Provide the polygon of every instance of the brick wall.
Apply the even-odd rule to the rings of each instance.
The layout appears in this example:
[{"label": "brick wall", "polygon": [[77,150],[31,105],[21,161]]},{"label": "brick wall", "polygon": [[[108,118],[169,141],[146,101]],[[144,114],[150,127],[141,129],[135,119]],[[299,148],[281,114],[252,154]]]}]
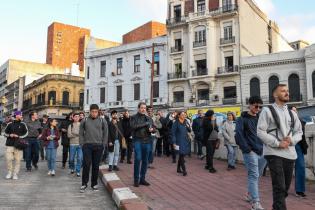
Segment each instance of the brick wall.
[{"label": "brick wall", "polygon": [[209,9],[210,11],[215,10],[219,7],[219,0],[209,0]]}]

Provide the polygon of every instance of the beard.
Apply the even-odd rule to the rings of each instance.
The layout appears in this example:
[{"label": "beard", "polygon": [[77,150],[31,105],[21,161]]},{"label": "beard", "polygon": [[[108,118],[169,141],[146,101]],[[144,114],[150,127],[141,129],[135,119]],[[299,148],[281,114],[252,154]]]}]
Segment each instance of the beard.
[{"label": "beard", "polygon": [[283,97],[279,97],[279,101],[286,103],[289,102],[289,97],[287,96]]}]

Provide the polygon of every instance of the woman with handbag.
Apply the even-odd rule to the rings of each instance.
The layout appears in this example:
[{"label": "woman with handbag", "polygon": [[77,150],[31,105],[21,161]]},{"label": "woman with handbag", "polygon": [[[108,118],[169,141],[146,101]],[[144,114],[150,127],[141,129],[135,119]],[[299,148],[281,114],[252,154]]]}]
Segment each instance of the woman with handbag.
[{"label": "woman with handbag", "polygon": [[108,171],[113,171],[111,170],[119,171],[118,164],[119,154],[120,148],[120,144],[121,146],[124,140],[124,148],[126,144],[121,127],[118,122],[118,117],[116,109],[111,112],[111,114],[112,119],[109,125],[108,145],[109,155],[109,160],[108,165],[109,163],[109,167]]},{"label": "woman with handbag", "polygon": [[48,175],[55,176],[55,175],[56,155],[59,144],[58,142],[60,138],[60,135],[57,126],[58,123],[56,119],[51,119],[50,118],[48,126],[49,125],[46,129],[43,130],[42,137],[43,142],[44,140],[44,145],[46,152],[47,161],[48,167]]},{"label": "woman with handbag", "polygon": [[177,167],[177,173],[182,173],[184,177],[185,175],[186,177],[187,173],[185,165],[185,155],[188,155],[190,151],[190,140],[188,135],[191,131],[190,125],[186,119],[186,113],[182,111],[178,112],[178,113],[176,121],[173,123],[172,128],[172,143],[175,150],[179,152],[179,157]]},{"label": "woman with handbag", "polygon": [[216,123],[216,118],[213,110],[208,110],[205,115],[203,122],[204,140],[204,142],[206,146],[206,164],[205,169],[209,170],[210,173],[215,173],[217,172],[213,165],[213,159],[215,151],[219,146],[219,142],[218,133],[219,132],[218,127]]}]

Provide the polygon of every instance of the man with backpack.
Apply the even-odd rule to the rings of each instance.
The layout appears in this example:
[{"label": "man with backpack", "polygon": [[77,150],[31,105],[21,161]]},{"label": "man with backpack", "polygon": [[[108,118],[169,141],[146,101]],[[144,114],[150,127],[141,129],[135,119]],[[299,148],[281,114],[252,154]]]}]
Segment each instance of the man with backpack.
[{"label": "man with backpack", "polygon": [[247,191],[246,200],[251,203],[251,210],[261,210],[265,209],[261,206],[259,192],[259,178],[262,174],[266,164],[266,161],[263,156],[263,145],[262,141],[258,138],[257,133],[257,125],[260,111],[263,103],[260,97],[256,96],[249,97],[249,111],[241,113],[241,117],[237,119],[236,124],[236,132],[235,139],[243,154],[244,160],[248,175],[247,182],[248,187]]},{"label": "man with backpack", "polygon": [[91,186],[93,191],[98,191],[98,185],[97,187],[98,181],[99,165],[102,155],[104,149],[104,145],[106,145],[108,141],[108,126],[106,120],[99,117],[99,106],[93,103],[90,107],[90,113],[89,117],[83,119],[80,124],[79,138],[79,142],[82,148],[83,154],[83,162],[82,185],[80,189],[81,194],[85,192],[89,179],[89,173],[92,164]]},{"label": "man with backpack", "polygon": [[303,133],[301,124],[296,113],[289,110],[286,104],[289,100],[289,93],[287,85],[279,84],[273,89],[272,94],[276,102],[267,108],[264,108],[260,115],[257,130],[258,137],[263,141],[264,145],[263,149],[265,158],[267,159],[272,181],[273,195],[273,210],[285,210],[287,209],[285,200],[288,195],[288,193],[293,175],[294,163],[297,157],[295,146],[302,138]]}]

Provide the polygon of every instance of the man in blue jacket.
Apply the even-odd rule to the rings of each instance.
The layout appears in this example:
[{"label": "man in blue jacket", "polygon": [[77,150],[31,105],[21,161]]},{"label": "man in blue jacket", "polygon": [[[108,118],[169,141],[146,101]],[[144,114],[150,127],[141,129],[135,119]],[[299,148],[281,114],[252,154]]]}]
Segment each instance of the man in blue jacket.
[{"label": "man in blue jacket", "polygon": [[239,146],[243,154],[244,160],[248,175],[248,181],[247,179],[248,187],[248,192],[246,196],[246,200],[252,204],[251,210],[262,210],[265,209],[261,206],[259,194],[259,189],[258,185],[259,181],[259,177],[262,175],[264,167],[266,166],[266,161],[263,156],[263,144],[261,140],[257,136],[257,126],[259,115],[258,115],[262,108],[263,103],[260,97],[256,96],[249,97],[249,111],[242,113],[240,118],[237,119],[236,126],[236,142]]}]

